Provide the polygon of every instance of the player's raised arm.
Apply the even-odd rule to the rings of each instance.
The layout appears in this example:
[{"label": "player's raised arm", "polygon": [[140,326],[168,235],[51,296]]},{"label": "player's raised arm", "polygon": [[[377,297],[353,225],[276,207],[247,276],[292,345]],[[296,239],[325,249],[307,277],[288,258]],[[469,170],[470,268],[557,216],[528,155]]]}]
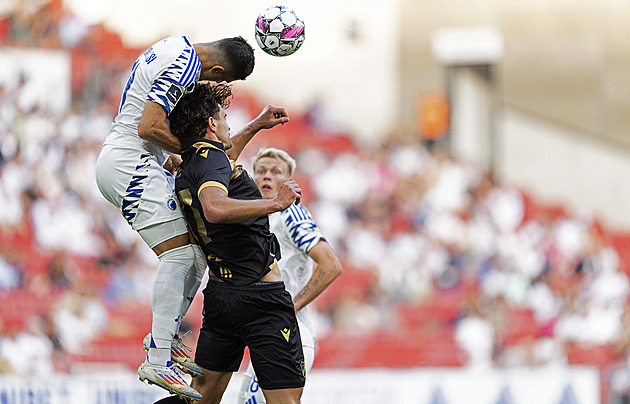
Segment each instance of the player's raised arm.
[{"label": "player's raised arm", "polygon": [[259,131],[265,129],[269,129],[279,124],[283,124],[289,122],[289,117],[287,111],[282,107],[267,105],[257,118],[252,121],[231,138],[232,142],[232,146],[227,152],[228,156],[233,160],[237,160],[244,148]]}]

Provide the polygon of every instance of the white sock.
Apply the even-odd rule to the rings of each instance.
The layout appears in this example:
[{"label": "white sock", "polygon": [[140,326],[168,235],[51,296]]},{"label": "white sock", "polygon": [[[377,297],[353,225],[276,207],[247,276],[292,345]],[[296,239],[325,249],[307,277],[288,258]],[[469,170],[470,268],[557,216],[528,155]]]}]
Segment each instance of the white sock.
[{"label": "white sock", "polygon": [[149,350],[148,359],[149,363],[162,365],[166,365],[171,359],[171,351],[169,347],[169,349],[161,348],[150,348]]},{"label": "white sock", "polygon": [[186,278],[194,269],[195,255],[191,245],[187,245],[167,251],[159,256],[159,263],[153,286],[152,305],[153,318],[152,327],[152,337],[156,348],[149,348],[149,361],[154,364],[165,365],[170,359],[171,342],[179,327],[182,303],[184,299],[184,293]]},{"label": "white sock", "polygon": [[186,314],[201,284],[202,280],[207,268],[207,264],[205,255],[202,250],[198,245],[192,245],[195,256],[195,264],[193,270],[189,272],[189,274],[186,280],[184,292],[184,300],[182,304],[180,315],[182,319]]}]

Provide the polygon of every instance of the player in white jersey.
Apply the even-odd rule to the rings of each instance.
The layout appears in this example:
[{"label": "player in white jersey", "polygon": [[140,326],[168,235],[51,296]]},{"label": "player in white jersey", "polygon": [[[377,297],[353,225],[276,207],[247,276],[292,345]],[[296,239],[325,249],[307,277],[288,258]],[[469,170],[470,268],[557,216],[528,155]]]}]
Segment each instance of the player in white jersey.
[{"label": "player in white jersey", "polygon": [[[279,263],[282,278],[293,299],[302,341],[306,370],[307,374],[313,365],[315,352],[315,335],[308,315],[306,306],[330,285],[342,272],[341,264],[330,246],[316,225],[308,209],[301,204],[291,206],[283,211],[274,213],[269,216],[271,230],[279,240],[282,257]],[[291,178],[296,166],[295,160],[285,151],[273,148],[266,148],[259,151],[252,161],[254,179],[259,188],[264,199],[272,199],[276,197],[282,184]],[[239,395],[239,404],[260,404],[266,402],[258,383],[251,362],[245,374]],[[317,265],[313,271],[313,263]]]},{"label": "player in white jersey", "polygon": [[[124,218],[158,256],[159,263],[153,285],[152,304],[153,319],[151,332],[144,341],[148,356],[138,369],[139,378],[160,386],[176,394],[195,400],[201,399],[199,393],[190,387],[173,367],[172,360],[185,371],[194,375],[202,375],[202,370],[195,364],[178,334],[181,320],[187,311],[199,287],[206,268],[205,258],[199,247],[191,243],[187,227],[169,178],[179,165],[181,146],[180,140],[169,131],[168,116],[183,95],[192,91],[199,80],[224,81],[244,80],[254,70],[253,48],[241,37],[227,38],[207,43],[192,43],[187,36],[173,36],[155,43],[135,61],[123,92],[118,113],[113,122],[96,163],[96,182],[103,196],[120,210]],[[233,137],[233,148],[229,151],[235,160],[244,147],[258,131],[289,120],[283,108],[268,106],[258,117]]]}]

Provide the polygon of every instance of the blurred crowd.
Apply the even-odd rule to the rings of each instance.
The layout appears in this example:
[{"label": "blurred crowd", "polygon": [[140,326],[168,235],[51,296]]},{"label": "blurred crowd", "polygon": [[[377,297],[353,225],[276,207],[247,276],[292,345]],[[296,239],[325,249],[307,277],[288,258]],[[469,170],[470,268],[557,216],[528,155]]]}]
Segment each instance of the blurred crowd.
[{"label": "blurred crowd", "polygon": [[[448,291],[464,291],[441,325],[452,334],[463,364],[478,367],[568,363],[571,346],[606,346],[617,360],[625,360],[630,353],[630,287],[627,270],[604,229],[592,215],[550,211],[537,205],[525,192],[498,180],[474,164],[453,158],[441,143],[426,143],[418,133],[392,129],[376,146],[358,145],[345,149],[299,146],[289,150],[297,159],[299,180],[307,192],[304,198],[324,234],[344,264],[344,274],[312,310],[321,339],[331,334],[363,335],[394,330],[405,331],[406,324],[400,308],[421,308],[428,302],[438,302]],[[30,94],[30,76],[18,72],[20,79],[0,84],[0,267],[0,296],[25,296],[47,302],[45,309],[19,322],[0,320],[0,372],[37,376],[70,369],[69,358],[104,332],[116,330],[116,318],[110,313],[118,307],[150,306],[151,280],[157,262],[151,251],[140,241],[115,208],[103,200],[94,183],[94,163],[115,112],[113,101],[118,98],[132,59],[123,67],[112,67],[96,90],[88,84],[73,87],[73,102],[63,114],[53,113]],[[5,46],[70,48],[78,46],[98,28],[84,26],[63,11],[60,1],[22,1],[0,17],[0,38]],[[326,135],[331,126],[315,110],[301,119],[313,138]],[[511,317],[515,312],[530,314],[532,329],[517,338],[508,337]],[[252,112],[235,98],[229,115],[247,122]]]}]

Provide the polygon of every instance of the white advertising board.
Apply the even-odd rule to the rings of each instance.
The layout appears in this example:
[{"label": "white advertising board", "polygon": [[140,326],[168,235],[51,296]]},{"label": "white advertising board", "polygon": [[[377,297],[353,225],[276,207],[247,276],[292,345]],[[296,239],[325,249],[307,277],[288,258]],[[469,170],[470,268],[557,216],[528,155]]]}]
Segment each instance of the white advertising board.
[{"label": "white advertising board", "polygon": [[[313,370],[309,376],[302,400],[304,404],[466,404],[600,404],[599,374],[597,368],[575,367],[550,367],[548,368],[487,370],[480,371],[461,369],[427,369],[397,370],[379,369]],[[150,404],[167,395],[160,388],[141,384],[134,373],[106,375],[98,374],[75,376],[56,376],[46,380],[29,380],[12,377],[0,377],[0,404]],[[224,396],[223,403],[235,403],[242,375],[235,374]]]}]

